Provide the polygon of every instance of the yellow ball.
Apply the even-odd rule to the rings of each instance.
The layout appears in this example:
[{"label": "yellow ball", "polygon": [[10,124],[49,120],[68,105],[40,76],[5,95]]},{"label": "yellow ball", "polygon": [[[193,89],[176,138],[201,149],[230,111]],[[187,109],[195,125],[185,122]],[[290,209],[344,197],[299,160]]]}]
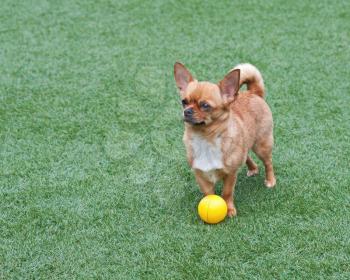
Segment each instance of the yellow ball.
[{"label": "yellow ball", "polygon": [[211,224],[215,224],[221,222],[226,217],[227,213],[227,206],[225,201],[220,196],[216,195],[206,195],[200,202],[198,206],[198,212],[201,219],[205,222]]}]

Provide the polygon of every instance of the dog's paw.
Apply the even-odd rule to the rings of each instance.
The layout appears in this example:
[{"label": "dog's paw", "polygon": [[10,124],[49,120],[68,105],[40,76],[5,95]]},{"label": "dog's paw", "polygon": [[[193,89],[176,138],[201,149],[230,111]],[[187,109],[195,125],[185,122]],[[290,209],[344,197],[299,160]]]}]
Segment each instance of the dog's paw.
[{"label": "dog's paw", "polygon": [[247,173],[248,178],[249,177],[257,175],[259,173],[259,169],[257,167],[256,169],[248,170]]},{"label": "dog's paw", "polygon": [[227,214],[229,218],[231,218],[237,215],[237,212],[235,207],[232,208],[231,206],[229,209],[228,207],[228,211]]},{"label": "dog's paw", "polygon": [[267,180],[265,180],[265,186],[268,188],[273,188],[276,184],[276,180],[274,177],[273,179]]}]

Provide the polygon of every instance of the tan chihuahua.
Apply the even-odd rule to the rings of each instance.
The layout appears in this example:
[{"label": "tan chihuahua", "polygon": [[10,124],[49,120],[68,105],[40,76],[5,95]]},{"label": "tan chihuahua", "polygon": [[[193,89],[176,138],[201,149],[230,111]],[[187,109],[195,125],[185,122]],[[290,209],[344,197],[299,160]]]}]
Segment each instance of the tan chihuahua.
[{"label": "tan chihuahua", "polygon": [[[177,62],[174,66],[174,74],[177,86],[179,90],[184,110],[183,114],[185,123],[185,130],[183,140],[186,147],[188,162],[194,171],[196,179],[204,195],[214,194],[215,182],[222,179],[224,183],[222,192],[222,196],[227,204],[229,217],[235,216],[237,212],[233,201],[233,193],[239,168],[246,162],[248,169],[247,176],[252,176],[258,174],[258,165],[248,156],[248,152],[251,148],[263,162],[265,167],[265,184],[269,189],[276,185],[272,162],[273,134],[273,124],[272,113],[264,99],[264,85],[262,77],[257,68],[250,64],[239,64],[232,70],[217,84],[206,82],[199,82],[195,80],[185,66]],[[243,92],[238,92],[242,84],[247,84],[247,90]]]}]

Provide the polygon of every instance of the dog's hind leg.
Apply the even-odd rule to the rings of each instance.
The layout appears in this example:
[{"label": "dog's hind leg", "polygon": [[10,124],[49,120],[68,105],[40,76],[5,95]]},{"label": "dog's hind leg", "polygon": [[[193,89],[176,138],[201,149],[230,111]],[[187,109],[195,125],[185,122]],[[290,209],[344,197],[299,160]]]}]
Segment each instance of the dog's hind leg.
[{"label": "dog's hind leg", "polygon": [[257,155],[263,162],[265,167],[265,183],[266,187],[271,188],[275,186],[276,182],[273,166],[272,159],[273,138],[272,133],[268,136],[269,137],[263,138],[254,145],[253,150]]},{"label": "dog's hind leg", "polygon": [[257,165],[249,155],[247,157],[246,164],[248,168],[247,175],[248,177],[253,176],[259,173],[259,170]]}]

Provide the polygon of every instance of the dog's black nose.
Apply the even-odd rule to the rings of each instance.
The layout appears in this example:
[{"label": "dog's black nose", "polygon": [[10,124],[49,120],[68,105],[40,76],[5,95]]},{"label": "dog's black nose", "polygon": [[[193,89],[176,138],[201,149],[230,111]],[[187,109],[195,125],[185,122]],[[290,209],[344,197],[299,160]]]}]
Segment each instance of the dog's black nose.
[{"label": "dog's black nose", "polygon": [[193,109],[192,108],[188,108],[184,110],[184,116],[187,117],[191,117],[193,114]]}]

